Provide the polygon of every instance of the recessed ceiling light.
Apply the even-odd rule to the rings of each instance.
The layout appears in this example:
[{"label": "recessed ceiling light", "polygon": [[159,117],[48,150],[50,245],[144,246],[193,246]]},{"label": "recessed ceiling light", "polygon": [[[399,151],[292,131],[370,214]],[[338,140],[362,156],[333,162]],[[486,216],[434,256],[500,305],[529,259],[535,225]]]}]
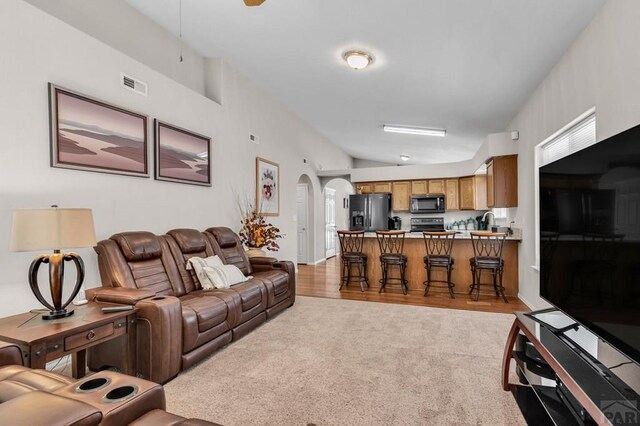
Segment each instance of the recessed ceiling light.
[{"label": "recessed ceiling light", "polygon": [[394,126],[388,125],[383,125],[383,130],[386,132],[409,134],[429,136],[437,136],[442,137],[446,136],[446,130],[440,129],[419,128],[415,127]]},{"label": "recessed ceiling light", "polygon": [[372,63],[373,59],[371,55],[361,51],[351,50],[353,51],[348,51],[343,54],[343,58],[350,67],[357,70],[363,69]]},{"label": "recessed ceiling light", "polygon": [[400,155],[400,159],[405,162],[406,162],[410,160],[410,157],[407,155]]}]

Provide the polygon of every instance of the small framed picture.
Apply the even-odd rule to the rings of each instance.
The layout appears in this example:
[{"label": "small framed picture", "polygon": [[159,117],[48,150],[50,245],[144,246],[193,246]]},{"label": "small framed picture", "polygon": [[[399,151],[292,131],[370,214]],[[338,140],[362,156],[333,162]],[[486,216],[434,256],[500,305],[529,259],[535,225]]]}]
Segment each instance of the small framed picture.
[{"label": "small framed picture", "polygon": [[211,177],[211,138],[156,120],[154,121],[155,137],[155,179],[159,180],[205,186],[212,186]]},{"label": "small framed picture", "polygon": [[50,147],[50,163],[52,167],[137,176],[148,177],[147,142],[147,117],[107,103],[49,83],[50,117],[51,142]]},{"label": "small framed picture", "polygon": [[266,216],[279,216],[279,166],[277,163],[258,157],[256,159],[256,208],[258,212]]}]

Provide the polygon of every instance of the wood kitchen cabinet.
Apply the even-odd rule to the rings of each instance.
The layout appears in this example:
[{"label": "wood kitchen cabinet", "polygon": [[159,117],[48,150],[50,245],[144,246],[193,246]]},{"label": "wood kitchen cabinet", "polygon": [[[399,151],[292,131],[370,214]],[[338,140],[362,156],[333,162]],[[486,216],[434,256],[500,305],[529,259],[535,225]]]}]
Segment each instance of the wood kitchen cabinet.
[{"label": "wood kitchen cabinet", "polygon": [[427,180],[421,180],[417,181],[412,181],[411,184],[411,195],[423,195],[428,193],[428,189]]},{"label": "wood kitchen cabinet", "polygon": [[446,209],[447,211],[458,210],[460,209],[459,196],[459,179],[455,178],[456,179],[445,179],[445,187]]},{"label": "wood kitchen cabinet", "polygon": [[444,194],[445,192],[445,183],[444,179],[430,179],[428,182],[428,193],[431,194]]},{"label": "wood kitchen cabinet", "polygon": [[517,155],[502,156],[494,157],[487,163],[487,179],[486,183],[487,199],[487,204],[489,208],[498,207],[502,208],[509,207],[517,207],[518,203],[518,184]]},{"label": "wood kitchen cabinet", "polygon": [[392,189],[392,210],[396,212],[407,212],[410,210],[411,188],[412,187],[411,182],[407,181],[400,181],[398,182],[393,182]]},{"label": "wood kitchen cabinet", "polygon": [[359,183],[361,184],[357,184],[357,193],[360,194],[368,194],[373,192],[373,188],[372,184],[368,183]]},{"label": "wood kitchen cabinet", "polygon": [[459,178],[459,206],[460,210],[487,210],[486,189],[487,191],[487,177],[482,175],[478,175],[474,176],[464,177]]},{"label": "wood kitchen cabinet", "polygon": [[392,191],[392,187],[391,182],[373,182],[373,193],[391,193]]}]

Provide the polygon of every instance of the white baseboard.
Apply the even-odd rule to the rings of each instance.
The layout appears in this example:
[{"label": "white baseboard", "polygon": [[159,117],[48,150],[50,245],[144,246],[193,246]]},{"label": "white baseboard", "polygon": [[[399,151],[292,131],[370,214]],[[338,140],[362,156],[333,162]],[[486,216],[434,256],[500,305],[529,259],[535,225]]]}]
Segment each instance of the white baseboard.
[{"label": "white baseboard", "polygon": [[326,262],[327,259],[326,258],[322,258],[322,259],[316,261],[310,264],[314,265],[317,265],[321,263]]}]

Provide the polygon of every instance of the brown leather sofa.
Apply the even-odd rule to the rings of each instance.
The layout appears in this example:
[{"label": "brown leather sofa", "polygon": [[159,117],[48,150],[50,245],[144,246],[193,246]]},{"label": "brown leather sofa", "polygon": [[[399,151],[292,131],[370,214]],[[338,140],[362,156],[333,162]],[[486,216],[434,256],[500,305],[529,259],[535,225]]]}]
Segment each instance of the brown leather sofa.
[{"label": "brown leather sofa", "polygon": [[4,425],[77,425],[88,426],[101,424],[105,426],[130,424],[143,425],[216,425],[199,419],[188,419],[165,412],[164,389],[158,384],[137,378],[107,371],[77,380],[44,370],[31,369],[23,366],[21,350],[17,346],[0,341],[0,423]]},{"label": "brown leather sofa", "polygon": [[[138,309],[138,375],[158,383],[164,383],[177,375],[181,370],[191,367],[219,348],[243,336],[256,327],[293,304],[295,300],[295,269],[293,263],[269,258],[247,258],[238,236],[228,228],[214,227],[202,232],[192,229],[175,229],[160,237],[148,232],[123,232],[99,242],[95,248],[103,287],[86,291],[95,301],[135,305]],[[218,254],[224,263],[236,265],[250,280],[227,289],[203,290],[193,272],[185,267],[191,257],[206,257]],[[89,352],[89,367],[94,370],[109,366],[119,366],[122,353],[117,341],[105,350],[105,346]]]}]

